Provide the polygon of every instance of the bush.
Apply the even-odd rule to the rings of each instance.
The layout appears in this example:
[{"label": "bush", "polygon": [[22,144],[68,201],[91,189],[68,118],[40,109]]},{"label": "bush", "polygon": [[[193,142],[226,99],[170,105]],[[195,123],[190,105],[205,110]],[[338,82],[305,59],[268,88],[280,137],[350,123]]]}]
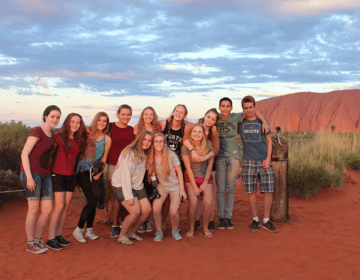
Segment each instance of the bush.
[{"label": "bush", "polygon": [[14,173],[10,170],[4,171],[5,170],[0,170],[0,191],[4,191],[13,190],[23,189],[22,183],[18,175]]}]

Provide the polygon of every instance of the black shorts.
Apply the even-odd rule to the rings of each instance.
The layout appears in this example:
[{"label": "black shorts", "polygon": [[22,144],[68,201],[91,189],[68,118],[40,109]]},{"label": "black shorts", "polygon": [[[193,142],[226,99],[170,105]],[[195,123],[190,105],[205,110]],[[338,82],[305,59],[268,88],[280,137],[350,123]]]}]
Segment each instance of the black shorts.
[{"label": "black shorts", "polygon": [[51,176],[53,187],[53,191],[56,192],[74,192],[75,187],[77,183],[76,178],[75,180],[75,175],[69,175],[71,176],[65,175],[63,175],[52,173]]}]

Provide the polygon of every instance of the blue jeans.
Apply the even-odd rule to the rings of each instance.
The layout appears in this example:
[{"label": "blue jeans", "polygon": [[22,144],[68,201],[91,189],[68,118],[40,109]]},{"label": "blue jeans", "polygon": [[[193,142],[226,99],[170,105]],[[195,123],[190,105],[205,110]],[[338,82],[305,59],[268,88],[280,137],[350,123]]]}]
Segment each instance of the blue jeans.
[{"label": "blue jeans", "polygon": [[[232,218],[232,214],[233,210],[235,193],[235,185],[239,174],[240,162],[238,157],[223,157],[216,160],[216,178],[217,192],[216,190],[217,198],[217,209],[219,218]],[[225,191],[226,193],[226,202],[225,199]]]},{"label": "blue jeans", "polygon": [[51,174],[47,174],[45,175],[32,173],[32,176],[36,184],[35,190],[34,192],[30,192],[30,191],[27,187],[27,180],[26,176],[24,172],[21,172],[20,177],[21,180],[25,189],[27,200],[53,200],[53,187],[52,183]]}]

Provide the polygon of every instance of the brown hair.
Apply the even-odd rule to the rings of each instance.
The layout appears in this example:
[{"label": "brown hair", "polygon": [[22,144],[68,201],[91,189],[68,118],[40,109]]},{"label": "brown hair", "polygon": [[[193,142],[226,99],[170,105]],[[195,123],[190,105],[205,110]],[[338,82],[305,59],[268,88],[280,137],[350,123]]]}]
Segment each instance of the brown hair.
[{"label": "brown hair", "polygon": [[85,125],[81,116],[77,113],[72,113],[68,114],[60,130],[59,134],[61,142],[64,144],[66,153],[67,153],[71,145],[71,142],[69,137],[70,131],[70,124],[72,117],[76,116],[80,118],[80,126],[78,130],[74,133],[74,138],[80,150],[79,154],[80,158],[84,154],[86,145],[86,138],[87,134]]},{"label": "brown hair", "polygon": [[242,106],[243,109],[244,107],[244,103],[252,102],[254,106],[254,108],[256,103],[254,97],[252,96],[245,96],[242,100],[241,102]]},{"label": "brown hair", "polygon": [[122,109],[129,109],[132,115],[132,109],[129,105],[125,104],[121,104],[123,105],[120,105],[117,111],[117,115],[118,114],[120,113]]},{"label": "brown hair", "polygon": [[[205,114],[204,117],[199,119],[198,122],[202,124],[204,123],[204,120],[207,114],[210,114],[208,113],[213,112],[216,116],[216,122],[217,122],[219,118],[219,114],[216,109],[217,108],[213,108],[209,109]],[[208,139],[211,140],[212,136],[212,128],[213,127],[209,128]]]},{"label": "brown hair", "polygon": [[180,106],[184,108],[185,112],[185,115],[183,121],[182,119],[181,127],[182,131],[182,135],[184,135],[185,127],[185,123],[184,121],[187,115],[188,111],[185,105],[181,104],[179,104],[175,106],[169,118],[168,119],[169,126],[168,129],[168,135],[170,138],[170,130],[172,126],[172,121],[173,123],[174,118],[173,114],[176,109],[176,108]]},{"label": "brown hair", "polygon": [[197,126],[202,128],[204,135],[203,139],[201,140],[200,147],[201,147],[200,149],[199,156],[203,156],[207,154],[208,153],[210,148],[209,147],[209,142],[207,138],[205,136],[205,129],[203,125],[199,123],[196,123],[191,127],[189,136],[189,140],[193,147],[195,147],[194,144],[194,142],[191,136],[192,133],[195,127],[197,127]]},{"label": "brown hair", "polygon": [[153,139],[153,134],[151,131],[145,130],[140,133],[138,137],[134,140],[122,151],[121,155],[121,157],[122,155],[125,159],[131,150],[134,154],[136,162],[140,162],[144,154],[148,162],[148,160],[152,160],[151,158],[153,154],[153,145],[151,145],[148,149],[144,151],[142,147],[142,142],[144,139],[146,135],[150,135]]},{"label": "brown hair", "polygon": [[153,120],[151,123],[153,131],[153,133],[156,133],[161,131],[161,127],[158,120],[158,117],[153,107],[149,106],[148,106],[142,110],[138,123],[138,128],[137,126],[138,134],[144,130],[145,130],[145,124],[143,119],[144,113],[147,109],[150,109],[153,113]]},{"label": "brown hair", "polygon": [[[160,164],[162,173],[163,173],[165,178],[168,178],[170,171],[168,156],[168,152],[169,152],[166,144],[166,140],[164,134],[160,133],[155,133],[153,139],[153,144],[154,142],[156,137],[161,137],[164,143],[164,147],[162,151],[162,161]],[[153,149],[153,155],[149,160],[147,164],[148,174],[148,180],[150,181],[153,174],[157,175],[156,170],[155,151],[154,147]]]}]

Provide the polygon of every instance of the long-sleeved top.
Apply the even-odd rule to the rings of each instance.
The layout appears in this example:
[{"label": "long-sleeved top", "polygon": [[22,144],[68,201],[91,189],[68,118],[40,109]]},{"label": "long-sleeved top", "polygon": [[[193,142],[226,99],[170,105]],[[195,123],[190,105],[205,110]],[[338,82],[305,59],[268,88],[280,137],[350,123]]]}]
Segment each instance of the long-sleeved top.
[{"label": "long-sleeved top", "polygon": [[132,199],[133,197],[132,189],[139,190],[144,187],[143,184],[143,180],[145,173],[146,169],[145,164],[145,156],[141,157],[141,161],[136,160],[133,151],[125,149],[120,155],[117,163],[118,167],[115,170],[112,177],[112,187],[121,187],[123,192],[124,198],[126,200]]}]

